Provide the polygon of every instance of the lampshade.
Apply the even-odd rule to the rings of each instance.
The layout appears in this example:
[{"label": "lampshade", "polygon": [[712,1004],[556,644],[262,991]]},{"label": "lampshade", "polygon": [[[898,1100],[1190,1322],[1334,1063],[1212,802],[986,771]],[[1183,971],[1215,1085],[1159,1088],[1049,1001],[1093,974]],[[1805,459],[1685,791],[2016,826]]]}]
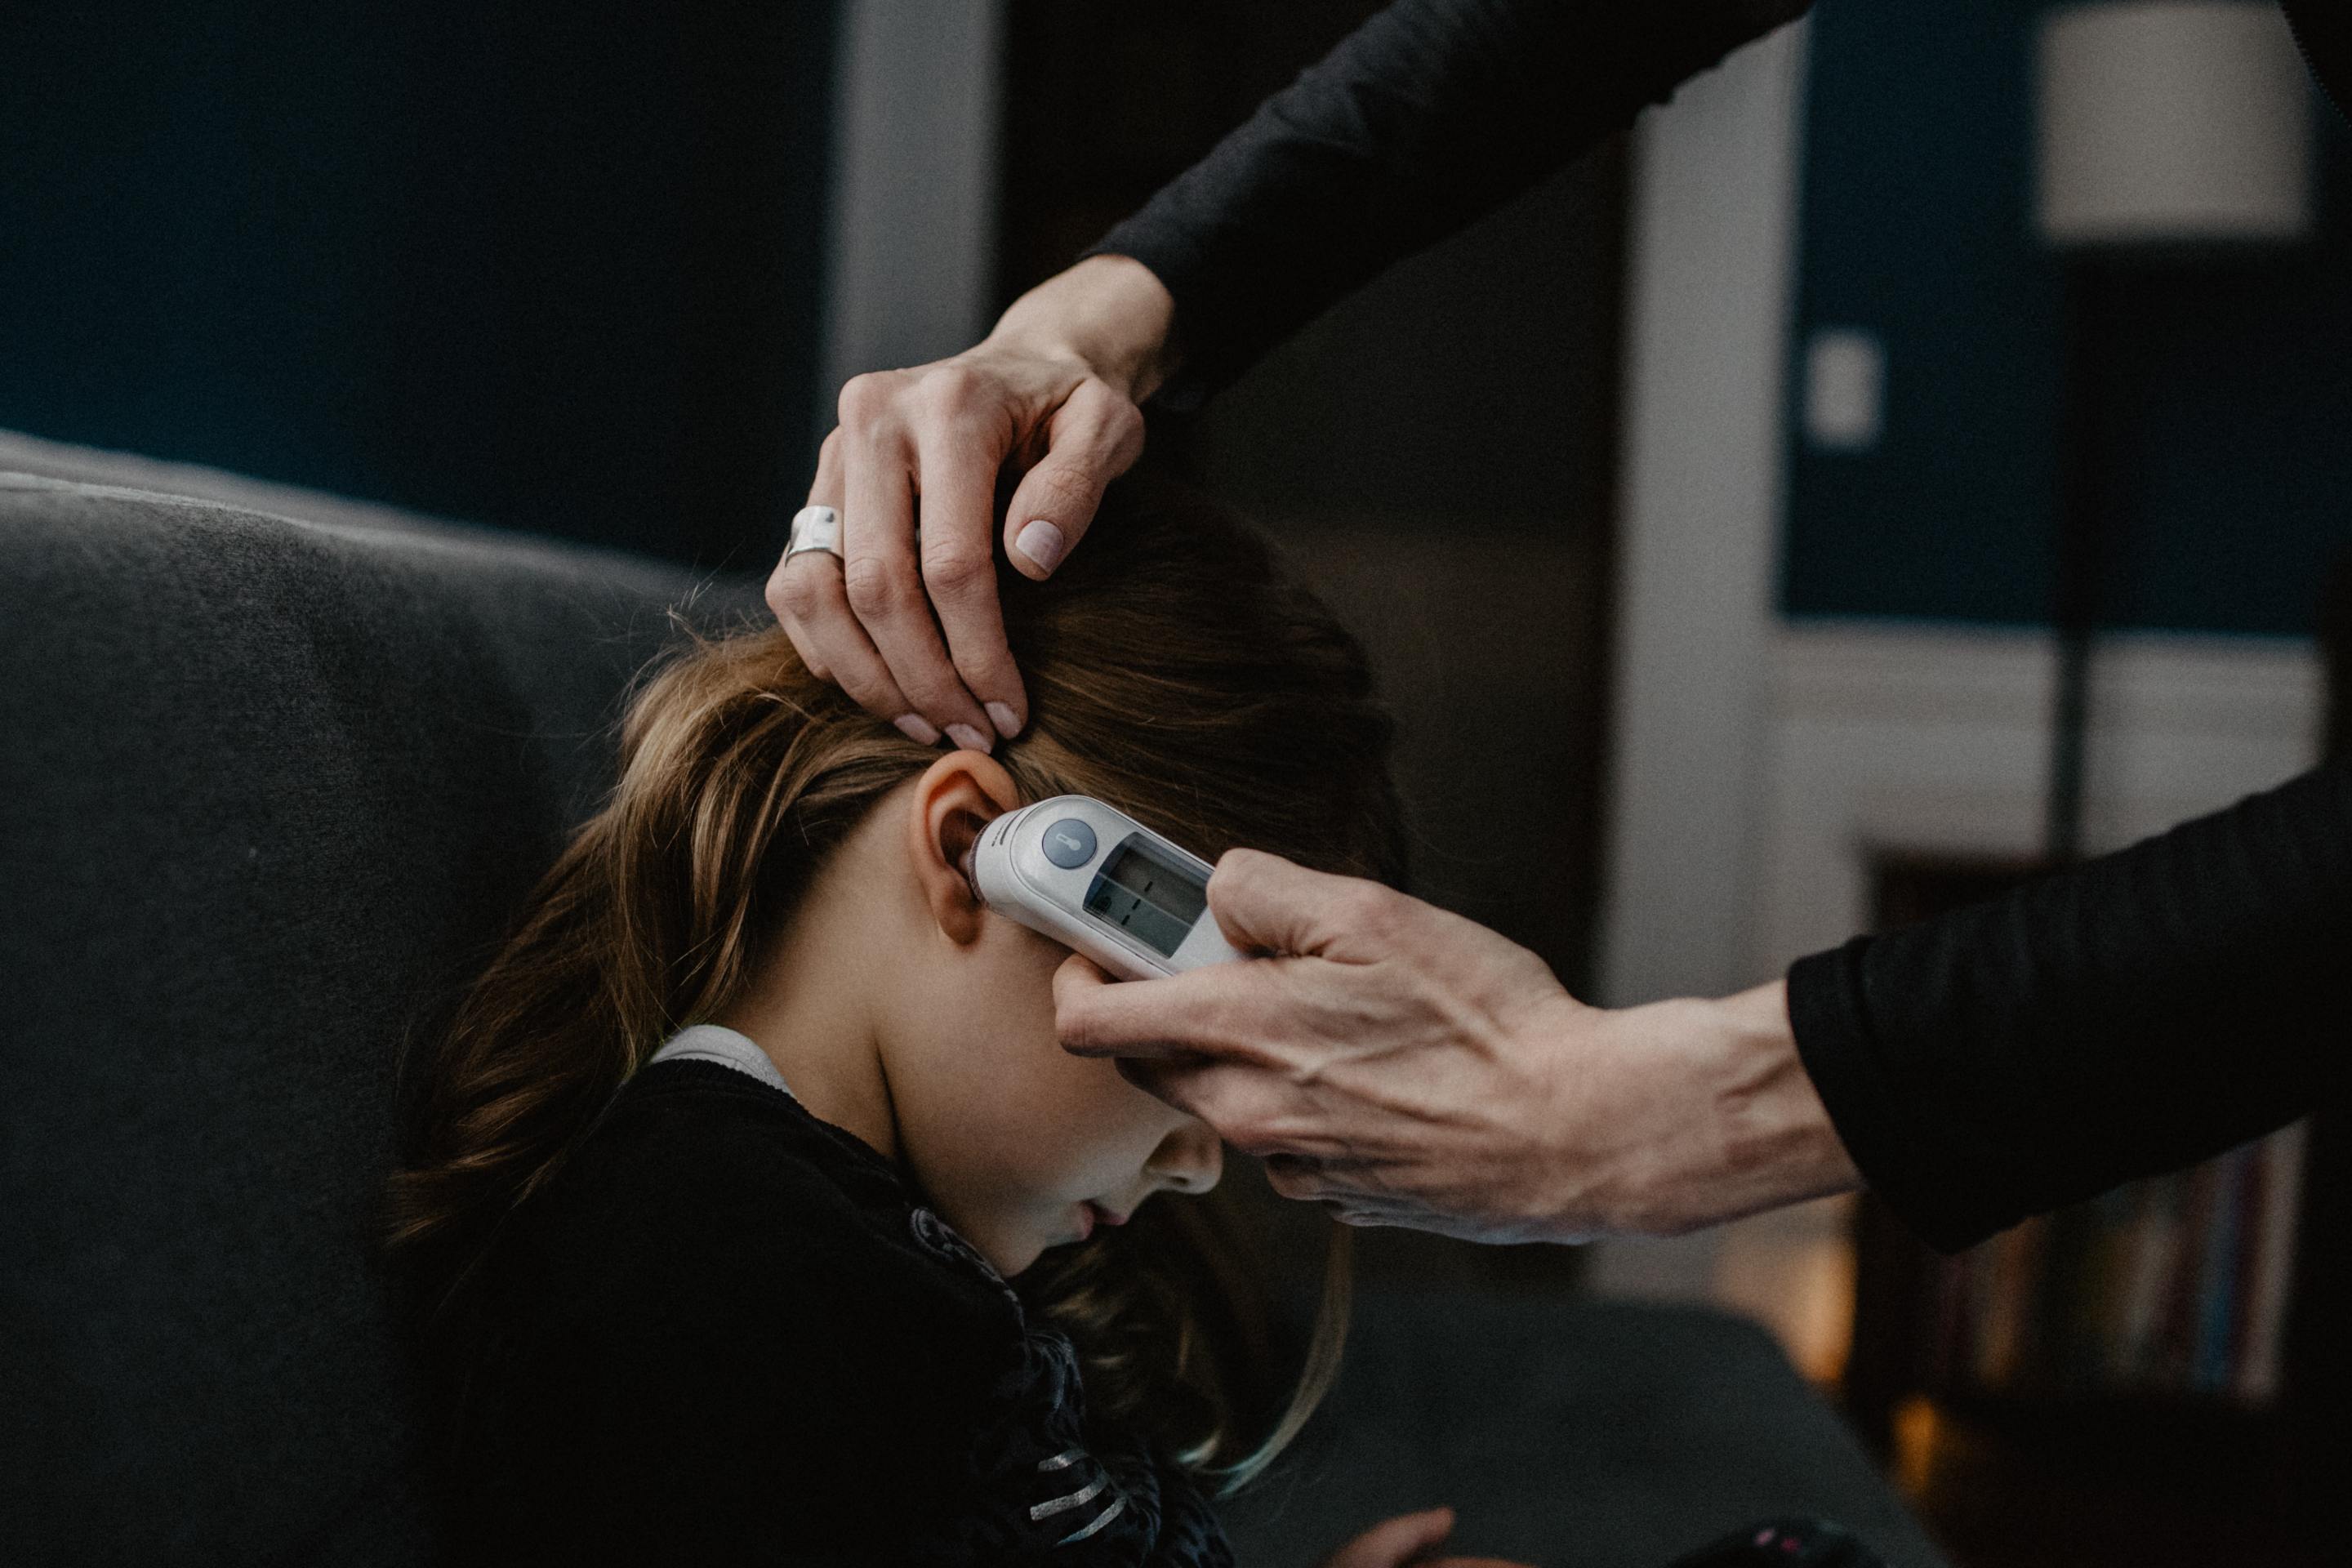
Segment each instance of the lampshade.
[{"label": "lampshade", "polygon": [[2304,65],[2283,17],[2268,0],[2104,0],[2048,11],[2041,26],[2039,59],[2038,224],[2046,240],[2059,246],[2285,240],[2304,234],[2311,218],[2311,93]]}]

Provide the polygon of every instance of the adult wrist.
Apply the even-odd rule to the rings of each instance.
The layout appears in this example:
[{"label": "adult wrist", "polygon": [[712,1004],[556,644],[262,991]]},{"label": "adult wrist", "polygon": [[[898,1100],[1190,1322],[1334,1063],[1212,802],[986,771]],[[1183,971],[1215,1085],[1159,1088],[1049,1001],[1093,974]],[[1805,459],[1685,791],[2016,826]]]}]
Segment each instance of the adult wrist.
[{"label": "adult wrist", "polygon": [[1852,1189],[1860,1180],[1800,1058],[1780,982],[1727,997],[1673,999],[1616,1010],[1575,1007],[1560,1032],[1574,1047],[1560,1054],[1566,1071],[1553,1138],[1556,1182],[1547,1186],[1564,1227],[1590,1234],[1677,1236],[1781,1205]]},{"label": "adult wrist", "polygon": [[1089,257],[1029,290],[1008,308],[982,345],[1071,362],[1140,405],[1174,374],[1180,360],[1173,342],[1174,298],[1147,266],[1129,257],[1105,254]]},{"label": "adult wrist", "polygon": [[1855,1189],[1862,1180],[1801,1058],[1790,1013],[1786,982],[1780,980],[1701,1005],[1707,1026],[1715,1033],[1720,1070],[1711,1096],[1721,1149],[1723,1220]]}]

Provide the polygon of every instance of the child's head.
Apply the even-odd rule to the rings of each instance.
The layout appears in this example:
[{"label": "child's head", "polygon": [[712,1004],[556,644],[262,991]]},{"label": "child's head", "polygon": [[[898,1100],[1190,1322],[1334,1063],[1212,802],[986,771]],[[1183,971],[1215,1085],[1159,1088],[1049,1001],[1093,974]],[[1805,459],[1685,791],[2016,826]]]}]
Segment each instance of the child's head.
[{"label": "child's head", "polygon": [[757,940],[744,984],[717,1018],[761,1044],[809,1109],[902,1162],[942,1215],[1006,1277],[1023,1274],[1047,1247],[1085,1240],[1096,1223],[1121,1224],[1155,1191],[1206,1192],[1219,1178],[1222,1149],[1213,1131],[1134,1087],[1108,1062],[1074,1058],[1056,1047],[1050,979],[1068,950],[981,906],[961,866],[967,850],[993,817],[1037,795],[994,758],[958,751],[887,791],[832,848],[774,931]]},{"label": "child's head", "polygon": [[[1070,1058],[1055,1043],[1049,982],[1066,950],[978,905],[958,863],[982,825],[1011,806],[1067,792],[1099,796],[1211,861],[1236,844],[1265,848],[1316,868],[1393,879],[1401,866],[1399,816],[1385,767],[1390,734],[1360,647],[1249,534],[1187,493],[1134,479],[1111,489],[1084,550],[1045,584],[1003,574],[1005,625],[1031,696],[1032,725],[992,757],[921,747],[809,674],[777,628],[694,646],[644,685],[625,723],[621,783],[551,871],[520,931],[467,1001],[435,1075],[423,1158],[399,1179],[396,1235],[459,1267],[556,1168],[611,1093],[671,1032],[699,1021],[732,1024],[770,1049],[806,1103],[900,1160],[941,1213],[1007,1274],[1024,1272],[1043,1249],[1081,1239],[1087,1205],[1125,1215],[1153,1191],[1213,1185],[1220,1155],[1209,1130],[1130,1086],[1112,1064]],[[1055,1279],[1083,1279],[1084,1317],[1099,1328],[1122,1295],[1096,1259],[1056,1254]],[[1081,1255],[1140,1247],[1130,1236],[1096,1237]]]}]

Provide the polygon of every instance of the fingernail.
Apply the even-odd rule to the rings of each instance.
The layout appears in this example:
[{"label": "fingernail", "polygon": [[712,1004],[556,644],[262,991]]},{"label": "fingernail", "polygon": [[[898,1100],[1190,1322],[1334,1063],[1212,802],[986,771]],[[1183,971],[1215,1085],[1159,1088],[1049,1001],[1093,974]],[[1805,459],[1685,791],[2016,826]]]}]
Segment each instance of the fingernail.
[{"label": "fingernail", "polygon": [[1008,704],[999,701],[992,701],[985,704],[985,711],[1001,736],[1010,738],[1016,734],[1021,727],[1019,720]]},{"label": "fingernail", "polygon": [[1058,563],[1067,546],[1062,531],[1049,521],[1038,519],[1028,522],[1015,538],[1014,548],[1043,570],[1050,573]]},{"label": "fingernail", "polygon": [[908,712],[893,721],[895,726],[910,739],[922,745],[935,745],[940,738],[940,731],[919,715]]},{"label": "fingernail", "polygon": [[963,724],[952,724],[948,727],[947,732],[959,747],[986,753],[992,750],[992,742],[973,728]]}]

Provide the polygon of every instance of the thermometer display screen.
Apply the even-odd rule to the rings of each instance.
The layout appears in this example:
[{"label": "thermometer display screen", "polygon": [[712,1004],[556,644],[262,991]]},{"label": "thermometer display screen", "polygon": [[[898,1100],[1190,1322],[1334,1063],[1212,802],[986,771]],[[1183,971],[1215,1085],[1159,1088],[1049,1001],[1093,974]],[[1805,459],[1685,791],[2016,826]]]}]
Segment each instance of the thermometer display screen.
[{"label": "thermometer display screen", "polygon": [[1132,837],[1112,852],[1093,881],[1084,905],[1088,913],[1128,932],[1163,956],[1172,956],[1207,908],[1205,887],[1185,869],[1169,861]]}]

